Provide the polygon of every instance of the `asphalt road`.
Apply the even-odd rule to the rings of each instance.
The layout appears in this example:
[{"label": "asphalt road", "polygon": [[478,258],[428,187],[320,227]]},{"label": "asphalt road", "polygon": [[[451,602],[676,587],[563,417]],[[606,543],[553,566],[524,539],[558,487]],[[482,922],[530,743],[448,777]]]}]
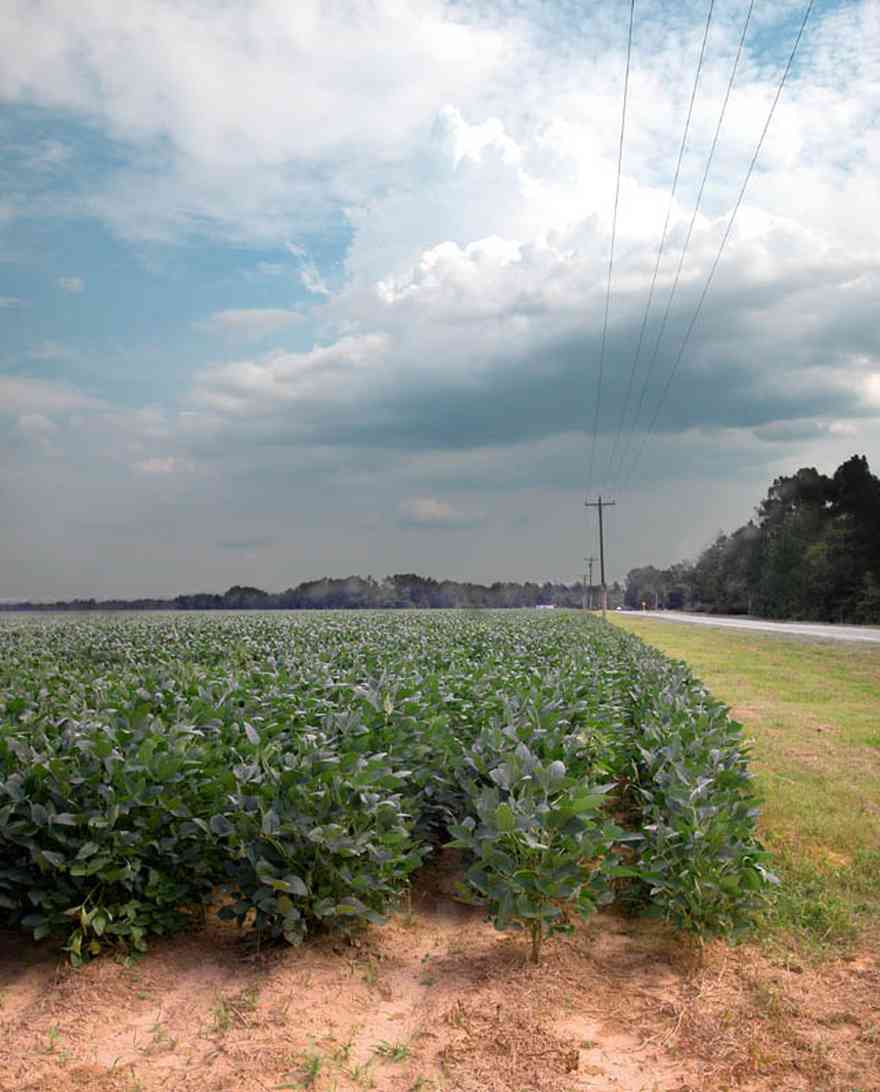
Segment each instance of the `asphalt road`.
[{"label": "asphalt road", "polygon": [[776,622],[767,620],[722,616],[711,616],[673,611],[639,611],[637,616],[671,622],[769,632],[785,636],[880,644],[880,628],[875,627],[799,622]]}]

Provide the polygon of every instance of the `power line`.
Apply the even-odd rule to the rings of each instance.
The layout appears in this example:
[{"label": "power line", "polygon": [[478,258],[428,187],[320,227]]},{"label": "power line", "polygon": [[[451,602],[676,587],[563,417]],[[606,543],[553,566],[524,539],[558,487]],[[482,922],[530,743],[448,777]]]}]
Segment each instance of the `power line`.
[{"label": "power line", "polygon": [[665,219],[661,235],[647,301],[643,317],[636,349],[630,373],[626,395],[622,408],[616,436],[608,464],[608,480],[612,480],[613,469],[631,399],[634,380],[640,356],[655,291],[656,283],[664,250],[682,164],[686,147],[714,9],[714,0],[709,1],[706,23],[701,45],[696,72],[677,160]]},{"label": "power line", "polygon": [[588,473],[588,491],[592,483],[604,371],[612,278],[616,237],[616,228],[619,200],[627,107],[628,90],[631,62],[635,0],[631,0],[622,111],[618,154],[617,171],[606,294],[601,342],[599,369]]},{"label": "power line", "polygon": [[793,63],[809,18],[816,0],[809,0],[793,46],[778,86],[766,120],[715,258],[671,370],[668,376],[649,426],[626,477],[624,485],[630,480],[640,460],[648,439],[653,435],[654,429],[696,323],[713,280],[755,166]]},{"label": "power line", "polygon": [[642,385],[635,415],[632,424],[629,438],[620,457],[619,471],[625,466],[641,415],[648,387],[659,352],[659,348],[665,331],[698,215],[700,210],[704,191],[714,157],[745,43],[755,1],[751,0],[746,16],[716,127],[683,246],[680,253],[677,268],[659,327],[653,350]]}]

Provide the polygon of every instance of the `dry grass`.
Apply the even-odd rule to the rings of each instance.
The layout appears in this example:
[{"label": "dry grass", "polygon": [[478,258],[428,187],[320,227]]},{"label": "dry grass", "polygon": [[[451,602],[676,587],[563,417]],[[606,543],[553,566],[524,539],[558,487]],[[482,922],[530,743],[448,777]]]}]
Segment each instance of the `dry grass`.
[{"label": "dry grass", "polygon": [[523,938],[498,934],[478,913],[449,899],[456,863],[449,856],[422,877],[410,912],[367,932],[356,947],[326,939],[244,960],[234,931],[213,922],[205,933],[159,943],[134,967],[103,959],[72,973],[30,947],[27,975],[16,976],[23,950],[20,938],[0,939],[0,976],[6,1002],[0,1013],[0,1088],[5,1092],[161,1092],[260,1092],[282,1088],[340,1092],[374,1089],[396,1092],[676,1092],[733,1089],[846,1092],[880,1090],[880,962],[872,953],[810,965],[782,961],[756,945],[710,944],[701,962],[668,929],[606,912],[547,944],[542,965],[530,965]]}]

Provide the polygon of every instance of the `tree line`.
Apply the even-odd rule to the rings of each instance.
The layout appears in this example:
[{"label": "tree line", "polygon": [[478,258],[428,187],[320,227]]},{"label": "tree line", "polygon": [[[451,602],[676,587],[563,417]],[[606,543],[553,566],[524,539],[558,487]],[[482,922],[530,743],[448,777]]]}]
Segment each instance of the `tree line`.
[{"label": "tree line", "polygon": [[[593,604],[599,603],[599,588],[585,589],[583,583],[535,582],[495,582],[490,585],[435,579],[408,572],[377,580],[370,576],[328,577],[307,581],[278,593],[268,592],[257,587],[236,585],[221,593],[193,593],[179,595],[172,599],[151,598],[98,600],[86,599],[52,602],[25,602],[0,604],[0,610],[74,611],[79,610],[215,610],[465,608],[512,608],[548,606],[579,607],[591,593]],[[609,590],[609,603],[612,607],[623,603],[623,588],[616,582]]]},{"label": "tree line", "polygon": [[687,609],[729,614],[748,614],[770,618],[880,624],[880,479],[871,473],[866,456],[853,454],[830,477],[810,467],[775,479],[751,520],[730,534],[721,532],[694,562],[679,562],[664,570],[651,565],[631,570],[626,577],[625,602],[631,608]]}]

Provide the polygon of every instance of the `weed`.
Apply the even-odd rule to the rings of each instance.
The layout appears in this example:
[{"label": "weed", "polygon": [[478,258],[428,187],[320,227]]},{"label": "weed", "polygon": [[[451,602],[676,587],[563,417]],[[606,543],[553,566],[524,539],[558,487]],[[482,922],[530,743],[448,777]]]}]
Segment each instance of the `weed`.
[{"label": "weed", "polygon": [[385,1041],[381,1041],[373,1047],[373,1053],[377,1055],[387,1062],[398,1063],[407,1059],[410,1055],[409,1047],[405,1043],[397,1042],[392,1044]]},{"label": "weed", "polygon": [[408,883],[401,895],[399,905],[399,911],[401,922],[406,928],[412,928],[418,923],[414,912],[412,892],[412,887]]},{"label": "weed", "polygon": [[51,1026],[47,1032],[47,1044],[43,1051],[48,1055],[53,1055],[62,1066],[66,1064],[70,1057],[69,1051],[64,1047],[64,1043],[57,1026]]},{"label": "weed", "polygon": [[170,1052],[176,1047],[177,1040],[171,1036],[161,1022],[157,1022],[150,1030],[152,1037],[151,1043],[144,1051],[145,1054],[152,1054]]},{"label": "weed", "polygon": [[221,998],[215,1004],[212,1008],[211,1012],[213,1019],[213,1030],[215,1033],[224,1034],[230,1029],[233,1023],[233,1016],[232,1011],[227,1002]]},{"label": "weed", "polygon": [[301,1085],[305,1088],[309,1088],[313,1086],[317,1080],[323,1068],[323,1058],[319,1052],[312,1052],[304,1055],[301,1062],[300,1073]]},{"label": "weed", "polygon": [[421,961],[422,967],[419,979],[420,984],[426,986],[431,986],[435,984],[437,977],[433,971],[431,963],[432,957],[429,952],[423,956]]},{"label": "weed", "polygon": [[467,1012],[464,1005],[461,1001],[457,1001],[444,1015],[444,1021],[451,1026],[457,1028],[465,1028],[467,1024]]},{"label": "weed", "polygon": [[360,1087],[369,1089],[373,1087],[375,1083],[370,1070],[372,1058],[365,1063],[352,1065],[348,1071],[348,1075],[352,1081]]},{"label": "weed", "polygon": [[790,933],[806,947],[818,954],[829,947],[847,946],[854,940],[857,930],[852,904],[837,890],[831,874],[818,868],[808,860],[795,858],[793,854],[786,852],[776,857],[781,881],[764,919],[768,926]]},{"label": "weed", "polygon": [[349,1063],[354,1040],[349,1040],[337,1046],[333,1051],[332,1058],[335,1063],[342,1065],[346,1065]]},{"label": "weed", "polygon": [[211,1010],[213,1021],[212,1031],[216,1034],[225,1035],[235,1023],[247,1026],[248,1020],[244,1013],[253,1012],[257,1008],[258,991],[254,988],[249,988],[232,997],[219,997]]}]

